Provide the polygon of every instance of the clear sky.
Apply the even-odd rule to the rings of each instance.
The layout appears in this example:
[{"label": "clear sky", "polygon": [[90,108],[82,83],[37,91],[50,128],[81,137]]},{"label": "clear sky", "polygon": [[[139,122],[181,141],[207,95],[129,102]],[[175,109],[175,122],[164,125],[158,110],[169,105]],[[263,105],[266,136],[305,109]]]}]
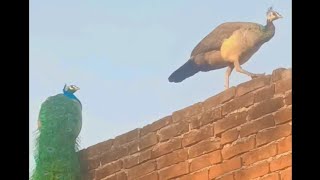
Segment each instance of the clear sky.
[{"label": "clear sky", "polygon": [[[275,36],[268,42],[242,67],[249,71],[256,73],[271,73],[273,69],[281,67],[291,68],[292,18],[291,1],[269,0],[222,0],[135,0],[110,1],[102,0],[57,0],[53,1],[43,0],[30,0],[30,126],[29,130],[30,146],[30,169],[34,168],[34,161],[32,155],[34,144],[34,133],[41,103],[48,97],[61,92],[65,83],[78,85],[81,89],[76,94],[83,104],[83,126],[80,134],[81,142],[81,149],[111,138],[136,128],[141,127],[170,114],[175,111],[203,100],[224,90],[224,77],[225,69],[203,73],[199,73],[179,84],[168,83],[167,77],[181,65],[187,61],[192,50],[199,41],[221,23],[232,21],[257,22],[264,25],[266,21],[266,11],[271,5],[285,18],[275,21],[276,31]],[[230,81],[230,86],[249,80],[246,76],[233,71]]]}]

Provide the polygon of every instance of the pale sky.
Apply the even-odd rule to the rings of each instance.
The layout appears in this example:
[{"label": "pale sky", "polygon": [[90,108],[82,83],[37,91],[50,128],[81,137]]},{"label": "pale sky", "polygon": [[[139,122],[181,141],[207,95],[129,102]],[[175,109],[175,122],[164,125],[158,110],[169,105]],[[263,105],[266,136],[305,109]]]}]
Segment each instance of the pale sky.
[{"label": "pale sky", "polygon": [[[179,84],[169,83],[167,79],[172,72],[187,61],[192,50],[199,41],[221,23],[233,21],[254,22],[265,25],[267,9],[272,5],[285,18],[275,21],[276,31],[275,36],[268,42],[242,67],[247,70],[256,73],[265,73],[269,74],[275,69],[280,67],[291,68],[292,20],[292,6],[291,1],[261,0],[226,0],[222,1],[214,0],[127,0],[117,1],[95,0],[57,0],[53,1],[43,0],[30,0],[30,126],[29,130],[30,148],[30,171],[34,166],[33,154],[34,140],[33,133],[36,129],[37,119],[41,104],[47,97],[61,93],[65,83],[77,85],[82,89],[75,94],[83,104],[83,126],[80,134],[81,144],[81,149],[109,139],[126,132],[153,122],[178,110],[204,100],[224,90],[224,77],[225,69],[203,73],[199,73]],[[230,87],[249,80],[247,76],[234,72],[230,76]]]}]

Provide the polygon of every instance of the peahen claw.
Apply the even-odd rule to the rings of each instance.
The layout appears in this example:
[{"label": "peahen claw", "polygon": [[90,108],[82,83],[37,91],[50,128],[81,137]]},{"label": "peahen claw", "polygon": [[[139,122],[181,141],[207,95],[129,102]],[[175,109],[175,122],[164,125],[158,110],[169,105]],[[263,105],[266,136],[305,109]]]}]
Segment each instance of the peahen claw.
[{"label": "peahen claw", "polygon": [[255,74],[251,75],[251,78],[254,79],[265,75],[265,73],[261,73],[263,74]]}]

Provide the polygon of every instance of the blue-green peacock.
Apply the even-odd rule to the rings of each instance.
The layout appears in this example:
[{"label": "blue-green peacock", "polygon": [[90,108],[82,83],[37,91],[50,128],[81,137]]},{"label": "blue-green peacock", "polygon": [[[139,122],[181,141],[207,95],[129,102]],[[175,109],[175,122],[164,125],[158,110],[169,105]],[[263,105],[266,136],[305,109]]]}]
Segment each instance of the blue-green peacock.
[{"label": "blue-green peacock", "polygon": [[80,101],[74,94],[79,88],[73,84],[69,86],[65,85],[63,89],[63,93],[52,96],[48,98],[42,103],[39,115],[38,124],[38,133],[36,141],[35,163],[36,165],[31,180],[78,180],[81,178],[80,171],[80,165],[77,152],[78,148],[78,136],[80,132],[82,124],[82,106]]}]

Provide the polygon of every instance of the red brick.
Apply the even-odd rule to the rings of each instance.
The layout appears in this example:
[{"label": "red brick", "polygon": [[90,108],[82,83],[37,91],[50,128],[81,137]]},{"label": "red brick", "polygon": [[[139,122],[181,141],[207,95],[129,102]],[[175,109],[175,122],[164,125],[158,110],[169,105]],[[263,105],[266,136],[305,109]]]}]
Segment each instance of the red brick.
[{"label": "red brick", "polygon": [[283,99],[280,97],[276,97],[278,98],[270,99],[266,100],[252,107],[249,111],[249,120],[258,118],[263,116],[264,115],[274,112],[279,109],[284,105]]},{"label": "red brick", "polygon": [[235,95],[235,87],[230,87],[230,88],[214,96],[207,99],[203,102],[203,104],[205,111],[210,110],[228,101],[234,97]]},{"label": "red brick", "polygon": [[237,139],[239,135],[239,131],[235,128],[230,130],[229,130],[223,133],[222,132],[221,139],[221,144],[223,145],[234,141],[237,140]]},{"label": "red brick", "polygon": [[290,153],[291,154],[284,155],[276,159],[271,161],[270,164],[270,169],[272,172],[275,171],[283,169],[287,167],[293,166],[292,165],[292,154]]},{"label": "red brick", "polygon": [[151,132],[154,132],[170,124],[171,124],[172,120],[172,117],[171,116],[167,116],[163,118],[143,127],[140,132],[141,136],[143,136]]},{"label": "red brick", "polygon": [[165,167],[169,166],[173,164],[187,160],[188,156],[187,150],[185,149],[180,149],[182,150],[178,150],[163,156],[157,159],[157,169],[161,169]]},{"label": "red brick", "polygon": [[127,176],[125,172],[121,172],[117,173],[113,175],[103,179],[104,180],[127,180]]},{"label": "red brick", "polygon": [[215,121],[222,118],[221,109],[221,107],[219,107],[214,109],[203,113],[200,119],[199,120],[199,121],[200,124],[198,125],[202,126],[206,125]]},{"label": "red brick", "polygon": [[190,168],[190,172],[198,171],[199,170],[203,168],[208,167],[214,164],[220,163],[222,159],[221,156],[221,151],[219,150],[217,151],[215,151],[196,158],[191,161]]},{"label": "red brick", "polygon": [[275,83],[275,92],[276,94],[285,93],[287,91],[291,90],[292,88],[292,79],[283,79],[285,80],[280,80]]},{"label": "red brick", "polygon": [[241,161],[240,157],[238,157],[228,160],[225,161],[220,164],[214,165],[209,169],[209,179],[213,179],[217,177],[232,171],[240,168],[241,166]]},{"label": "red brick", "polygon": [[158,141],[157,135],[154,133],[150,133],[140,138],[139,146],[140,150],[142,150],[151,146],[155,145]]},{"label": "red brick", "polygon": [[281,171],[280,173],[281,177],[281,180],[292,180],[292,169],[290,166],[289,168],[285,168],[287,169]]},{"label": "red brick", "polygon": [[238,97],[237,96],[234,100],[230,101],[223,105],[222,110],[222,115],[225,115],[230,113],[236,110],[244,107],[248,107],[252,105],[254,102],[254,95],[253,93],[249,93],[242,96]]},{"label": "red brick", "polygon": [[180,110],[173,113],[172,116],[173,122],[177,122],[183,120],[183,119],[187,119],[193,116],[201,114],[203,112],[203,108],[202,103],[197,103],[193,105]]},{"label": "red brick", "polygon": [[136,140],[132,140],[134,141],[129,142],[126,144],[124,145],[126,145],[128,149],[128,153],[131,154],[135,153],[139,151],[139,140],[138,139]]},{"label": "red brick", "polygon": [[216,179],[219,180],[234,180],[234,176],[232,172],[231,174],[225,175],[218,178]]},{"label": "red brick", "polygon": [[110,140],[105,141],[89,147],[85,150],[88,157],[88,158],[92,158],[92,157],[101,155],[104,152],[110,150],[113,144],[114,139],[110,139]]},{"label": "red brick", "polygon": [[268,158],[276,155],[277,153],[277,145],[274,143],[273,143],[252,151],[245,153],[242,157],[242,163],[247,166],[254,163]]},{"label": "red brick", "polygon": [[245,139],[241,139],[234,144],[230,146],[226,147],[225,146],[222,150],[222,153],[223,159],[229,159],[237,155],[248,151],[254,148],[255,146],[255,137],[253,136],[250,137]]},{"label": "red brick", "polygon": [[180,177],[174,180],[209,180],[208,177],[208,169],[204,169],[204,170],[199,171],[192,174],[188,174]]},{"label": "red brick", "polygon": [[163,143],[157,144],[152,151],[152,158],[156,158],[165,154],[169,153],[173,151],[181,148],[182,147],[181,144],[181,140],[182,142],[181,138],[175,138],[171,140]]},{"label": "red brick", "polygon": [[189,173],[189,166],[188,162],[183,162],[176,164],[164,169],[160,170],[159,173],[159,180],[165,180],[180,176],[185,174]]},{"label": "red brick", "polygon": [[86,170],[90,170],[95,169],[100,166],[100,161],[101,161],[100,157],[96,157],[92,158],[81,161],[81,168],[86,171]]},{"label": "red brick", "polygon": [[280,68],[275,70],[274,70],[272,74],[272,81],[275,82],[282,79],[287,79],[292,77],[292,71],[290,67],[290,69]]},{"label": "red brick", "polygon": [[114,140],[113,146],[114,144],[114,146],[118,146],[126,143],[138,138],[139,136],[140,129],[138,128],[136,129],[135,129],[124,134],[117,136]]},{"label": "red brick", "polygon": [[235,175],[235,180],[247,180],[252,179],[257,177],[262,176],[268,173],[269,171],[269,166],[268,162],[264,162],[255,165],[249,168],[245,169],[241,169],[241,170],[236,172]]},{"label": "red brick", "polygon": [[111,175],[118,171],[120,171],[122,167],[122,161],[120,160],[117,161],[112,163],[110,163],[96,170],[96,177],[97,179],[101,179],[103,178]]},{"label": "red brick", "polygon": [[251,121],[243,126],[241,127],[240,132],[240,137],[244,137],[258,132],[258,131],[271,127],[275,126],[274,119],[273,115],[268,115],[253,121]]},{"label": "red brick", "polygon": [[232,128],[240,125],[246,122],[247,112],[238,112],[240,113],[235,113],[228,116],[220,120],[215,123],[214,130],[215,134],[218,134]]},{"label": "red brick", "polygon": [[146,161],[150,159],[151,159],[151,152],[152,152],[149,148],[149,150],[144,151],[139,154],[139,163],[145,162]]},{"label": "red brick", "polygon": [[127,146],[117,146],[115,147],[114,147],[108,151],[107,151],[103,154],[101,156],[101,163],[102,165],[105,164],[109,163],[118,159],[127,155],[128,155],[128,151]]},{"label": "red brick", "polygon": [[265,75],[267,76],[264,76],[257,78],[251,80],[243,83],[237,86],[236,92],[236,96],[241,96],[245,94],[255,90],[262,87],[270,84],[270,75]]},{"label": "red brick", "polygon": [[272,173],[270,174],[269,174],[259,179],[260,180],[280,180],[279,174],[277,173]]},{"label": "red brick", "polygon": [[158,180],[158,176],[157,172],[153,172],[149,174],[148,174],[137,179],[138,180]]},{"label": "red brick", "polygon": [[287,91],[289,92],[285,93],[285,104],[288,105],[292,105],[292,91]]},{"label": "red brick", "polygon": [[281,111],[276,112],[274,117],[276,125],[277,124],[279,124],[284,123],[288,121],[292,120],[292,106],[286,108],[279,110]]},{"label": "red brick", "polygon": [[189,132],[190,133],[184,134],[182,141],[182,144],[184,147],[189,146],[198,142],[205,139],[210,137],[213,136],[213,129],[212,125],[207,125],[198,130],[194,130]]},{"label": "red brick", "polygon": [[273,84],[269,86],[268,86],[257,91],[254,96],[254,102],[257,103],[265,100],[270,99],[274,96],[275,88],[274,84]]},{"label": "red brick", "polygon": [[291,135],[278,142],[278,154],[280,154],[288,151],[292,151],[292,137]]},{"label": "red brick", "polygon": [[128,172],[128,180],[135,179],[142,176],[147,174],[156,170],[156,162],[154,161],[149,161],[144,163],[129,169]]},{"label": "red brick", "polygon": [[206,140],[205,140],[194,145],[189,148],[189,158],[193,158],[207,153],[215,150],[220,149],[220,141],[215,138],[210,138]]},{"label": "red brick", "polygon": [[292,128],[290,124],[285,124],[281,125],[264,130],[257,133],[256,138],[256,146],[260,146],[267,143],[274,141],[283,137],[289,136],[291,134]]},{"label": "red brick", "polygon": [[124,158],[123,162],[124,160],[124,164],[123,164],[125,168],[129,168],[134,166],[138,164],[139,164],[139,154],[135,155],[132,155],[125,158]]},{"label": "red brick", "polygon": [[183,121],[180,121],[176,123],[169,126],[163,128],[158,131],[159,139],[161,142],[172,138],[180,135],[184,133],[188,132],[189,128],[189,124],[187,122]]}]

